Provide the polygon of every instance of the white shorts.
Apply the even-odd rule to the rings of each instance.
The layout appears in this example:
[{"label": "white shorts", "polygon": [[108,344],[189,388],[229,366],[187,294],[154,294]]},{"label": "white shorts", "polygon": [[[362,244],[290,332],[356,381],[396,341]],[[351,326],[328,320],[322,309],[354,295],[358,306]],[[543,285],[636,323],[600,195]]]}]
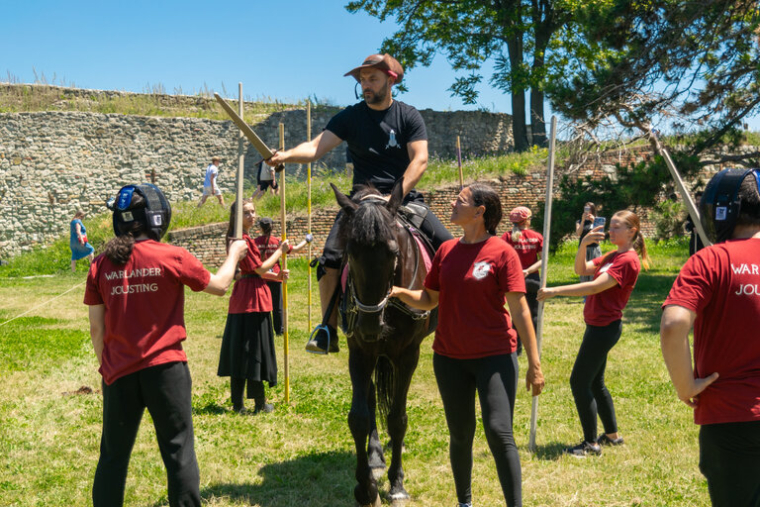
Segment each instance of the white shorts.
[{"label": "white shorts", "polygon": [[203,196],[216,195],[221,195],[222,193],[218,186],[217,188],[216,186],[216,191],[214,192],[212,187],[210,186],[204,186],[203,189]]}]

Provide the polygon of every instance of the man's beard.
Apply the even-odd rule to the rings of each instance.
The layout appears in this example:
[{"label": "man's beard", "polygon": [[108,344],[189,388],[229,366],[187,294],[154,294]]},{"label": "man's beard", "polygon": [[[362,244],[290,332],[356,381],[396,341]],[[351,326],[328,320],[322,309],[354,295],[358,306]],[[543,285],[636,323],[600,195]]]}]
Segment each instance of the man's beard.
[{"label": "man's beard", "polygon": [[385,101],[388,94],[390,90],[390,87],[387,83],[380,91],[376,93],[371,90],[364,91],[364,98],[366,103],[371,104],[379,104]]}]

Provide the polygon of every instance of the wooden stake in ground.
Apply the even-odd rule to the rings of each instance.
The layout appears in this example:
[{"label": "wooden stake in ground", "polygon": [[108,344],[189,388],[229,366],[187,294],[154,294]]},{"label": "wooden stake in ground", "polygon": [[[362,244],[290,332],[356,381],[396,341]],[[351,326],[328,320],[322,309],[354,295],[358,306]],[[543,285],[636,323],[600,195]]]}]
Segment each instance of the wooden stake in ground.
[{"label": "wooden stake in ground", "polygon": [[[238,167],[236,181],[236,205],[235,228],[235,237],[239,239],[243,237],[243,207],[242,203],[243,197],[244,165],[244,143],[245,137],[241,129],[238,133]],[[238,114],[242,119],[244,115],[243,96],[243,86],[241,81],[239,84],[239,101]]]},{"label": "wooden stake in ground", "polygon": [[663,157],[669,170],[676,184],[679,193],[686,206],[687,210],[704,246],[710,246],[712,243],[707,236],[702,225],[699,212],[696,207],[678,172],[666,148],[660,142],[656,134],[650,130],[649,133],[650,139],[650,143],[654,147],[656,152],[660,153]]},{"label": "wooden stake in ground", "polygon": [[[288,313],[288,301],[287,280],[282,280],[282,286],[283,308],[282,318],[283,324],[284,350],[285,395],[285,403],[289,404],[289,394],[290,390],[289,377],[289,346]],[[286,184],[285,171],[279,172],[280,212],[282,242],[287,239],[286,216]],[[281,151],[285,149],[284,134],[284,124],[279,122],[279,148]],[[281,270],[287,270],[287,253],[283,253],[281,259]]]},{"label": "wooden stake in ground", "polygon": [[463,171],[462,166],[461,151],[460,136],[457,136],[456,143],[457,160],[459,173],[460,185],[460,192],[464,188],[463,179]]},{"label": "wooden stake in ground", "polygon": [[[308,282],[308,294],[307,298],[308,310],[307,318],[308,322],[307,334],[311,332],[312,326],[312,274],[311,261],[313,253],[312,250],[312,242],[308,242],[308,255],[309,263],[307,264]],[[307,211],[308,215],[307,220],[307,233],[312,235],[312,189],[311,174],[312,166],[310,161],[307,165]],[[307,102],[307,141],[311,141],[311,104],[310,99]]]},{"label": "wooden stake in ground", "polygon": [[[554,161],[557,123],[556,116],[552,116],[551,123],[549,156],[547,172],[546,193],[543,234],[544,241],[543,245],[541,263],[541,288],[545,288],[547,279],[550,238],[550,231],[552,204],[552,199],[554,172]],[[536,447],[537,414],[538,408],[538,396],[533,396],[532,401],[530,430],[529,443],[529,450],[535,453]],[[540,359],[543,327],[544,302],[539,302],[537,313],[536,339],[537,343],[537,349]]]}]

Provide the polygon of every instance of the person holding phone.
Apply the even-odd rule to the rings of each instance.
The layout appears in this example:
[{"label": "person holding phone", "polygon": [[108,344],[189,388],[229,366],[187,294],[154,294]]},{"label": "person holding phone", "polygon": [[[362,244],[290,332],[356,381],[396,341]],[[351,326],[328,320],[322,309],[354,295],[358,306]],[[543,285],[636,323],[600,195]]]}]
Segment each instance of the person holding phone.
[{"label": "person holding phone", "polygon": [[[623,210],[613,214],[609,231],[610,241],[618,248],[601,257],[591,260],[587,258],[588,244],[600,242],[604,237],[603,227],[595,227],[583,238],[575,260],[575,272],[580,275],[591,276],[593,281],[538,290],[537,301],[545,301],[556,296],[589,296],[583,310],[586,329],[570,378],[570,384],[583,431],[583,441],[576,446],[565,449],[566,453],[581,458],[588,454],[601,455],[601,445],[623,445],[623,438],[619,435],[612,397],[606,387],[604,377],[608,353],[621,337],[622,329],[622,312],[636,283],[642,264],[648,269],[649,261],[639,219],[633,212]],[[605,433],[597,438],[597,414],[602,421]]]},{"label": "person holding phone", "polygon": [[[579,246],[586,235],[596,226],[594,223],[597,212],[595,204],[591,202],[585,203],[583,213],[580,220],[576,221],[576,233],[579,237]],[[589,261],[601,257],[601,251],[598,241],[587,245],[586,257]],[[580,278],[581,282],[593,281],[593,276],[588,276],[582,275]]]}]

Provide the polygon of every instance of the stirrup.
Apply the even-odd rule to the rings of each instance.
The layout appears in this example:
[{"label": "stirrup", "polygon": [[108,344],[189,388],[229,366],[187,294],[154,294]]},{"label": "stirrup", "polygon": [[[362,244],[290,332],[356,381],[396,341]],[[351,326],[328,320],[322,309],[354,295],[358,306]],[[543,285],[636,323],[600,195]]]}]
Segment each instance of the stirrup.
[{"label": "stirrup", "polygon": [[[307,346],[306,351],[310,353],[324,355],[328,355],[330,346],[331,334],[329,329],[326,324],[320,324],[315,327],[311,333],[307,342]],[[323,350],[309,350],[308,345],[310,342],[315,341],[314,337],[320,330],[324,330],[327,335],[327,347]]]}]

